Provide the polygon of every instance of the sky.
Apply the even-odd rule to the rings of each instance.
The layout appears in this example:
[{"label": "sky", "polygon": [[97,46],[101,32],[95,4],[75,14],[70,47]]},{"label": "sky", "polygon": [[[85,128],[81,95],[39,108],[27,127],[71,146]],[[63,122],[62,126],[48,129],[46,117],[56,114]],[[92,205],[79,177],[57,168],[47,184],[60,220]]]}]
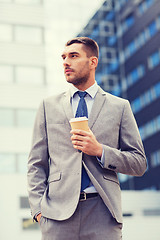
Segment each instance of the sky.
[{"label": "sky", "polygon": [[82,1],[76,0],[45,0],[45,22],[46,32],[45,36],[46,46],[46,58],[47,76],[47,80],[50,86],[49,90],[50,94],[55,94],[60,92],[64,89],[68,88],[68,84],[66,82],[64,77],[62,64],[61,53],[63,52],[64,46],[67,41],[73,37],[77,36],[77,35],[86,25],[90,19],[99,8],[105,0],[80,0]]}]

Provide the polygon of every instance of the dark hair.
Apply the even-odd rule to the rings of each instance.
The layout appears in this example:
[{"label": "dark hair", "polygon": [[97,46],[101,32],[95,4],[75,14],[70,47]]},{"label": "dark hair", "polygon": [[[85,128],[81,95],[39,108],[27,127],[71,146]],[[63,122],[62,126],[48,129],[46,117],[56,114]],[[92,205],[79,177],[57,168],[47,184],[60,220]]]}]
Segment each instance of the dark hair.
[{"label": "dark hair", "polygon": [[85,46],[86,52],[88,57],[95,56],[98,58],[99,56],[99,48],[97,42],[90,38],[86,37],[78,37],[74,38],[70,40],[66,43],[66,46],[69,46],[75,43],[83,44]]}]

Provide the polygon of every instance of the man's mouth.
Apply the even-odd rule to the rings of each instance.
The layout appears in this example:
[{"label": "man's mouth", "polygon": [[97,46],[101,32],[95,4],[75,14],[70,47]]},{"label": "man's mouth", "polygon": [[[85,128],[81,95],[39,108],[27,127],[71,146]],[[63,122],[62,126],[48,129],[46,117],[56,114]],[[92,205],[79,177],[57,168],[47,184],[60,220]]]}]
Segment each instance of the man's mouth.
[{"label": "man's mouth", "polygon": [[66,69],[65,70],[65,74],[69,74],[73,72],[73,70],[69,68],[68,68]]}]

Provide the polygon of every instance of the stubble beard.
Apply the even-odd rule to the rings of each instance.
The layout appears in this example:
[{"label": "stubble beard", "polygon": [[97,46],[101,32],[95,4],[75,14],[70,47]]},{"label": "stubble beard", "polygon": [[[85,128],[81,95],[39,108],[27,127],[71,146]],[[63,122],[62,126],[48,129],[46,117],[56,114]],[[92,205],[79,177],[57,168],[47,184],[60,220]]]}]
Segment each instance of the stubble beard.
[{"label": "stubble beard", "polygon": [[67,82],[74,84],[72,85],[77,86],[84,84],[88,81],[89,77],[89,74],[86,75],[82,77],[78,77],[73,79]]},{"label": "stubble beard", "polygon": [[73,77],[70,78],[69,76],[68,79],[66,75],[66,78],[67,82],[73,84],[75,86],[77,86],[85,84],[88,80],[90,76],[90,72],[89,71],[87,72],[83,75],[81,73],[75,74],[78,75],[72,78]]}]

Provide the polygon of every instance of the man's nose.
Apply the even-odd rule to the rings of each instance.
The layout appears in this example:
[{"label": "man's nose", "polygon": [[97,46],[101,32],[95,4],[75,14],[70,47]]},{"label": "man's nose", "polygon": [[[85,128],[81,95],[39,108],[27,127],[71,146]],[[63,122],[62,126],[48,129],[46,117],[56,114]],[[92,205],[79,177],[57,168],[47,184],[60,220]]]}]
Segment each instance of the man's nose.
[{"label": "man's nose", "polygon": [[66,57],[63,62],[64,67],[69,66],[70,66],[69,58]]}]

